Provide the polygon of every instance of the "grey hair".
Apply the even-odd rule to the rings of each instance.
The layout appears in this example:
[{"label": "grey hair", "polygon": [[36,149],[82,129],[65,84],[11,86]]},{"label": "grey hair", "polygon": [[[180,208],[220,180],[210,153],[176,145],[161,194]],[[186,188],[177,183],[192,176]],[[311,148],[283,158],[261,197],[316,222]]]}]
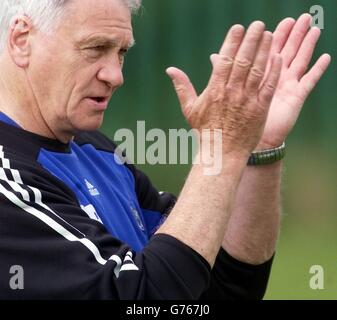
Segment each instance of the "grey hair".
[{"label": "grey hair", "polygon": [[[69,0],[0,0],[0,53],[2,52],[6,45],[8,30],[12,19],[17,15],[24,15],[28,16],[39,30],[46,32],[51,32],[56,24],[57,25],[58,20],[64,12],[65,5],[71,1]],[[120,0],[128,6],[132,13],[136,13],[140,8],[142,0]]]}]

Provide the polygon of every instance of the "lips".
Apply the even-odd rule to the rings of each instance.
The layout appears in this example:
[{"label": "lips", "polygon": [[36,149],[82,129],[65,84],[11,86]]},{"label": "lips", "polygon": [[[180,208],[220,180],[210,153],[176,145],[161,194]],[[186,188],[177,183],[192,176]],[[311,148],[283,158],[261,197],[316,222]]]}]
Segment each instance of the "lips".
[{"label": "lips", "polygon": [[94,97],[89,97],[85,100],[88,100],[92,106],[100,110],[105,110],[107,109],[110,98],[111,97],[97,96],[92,96]]}]

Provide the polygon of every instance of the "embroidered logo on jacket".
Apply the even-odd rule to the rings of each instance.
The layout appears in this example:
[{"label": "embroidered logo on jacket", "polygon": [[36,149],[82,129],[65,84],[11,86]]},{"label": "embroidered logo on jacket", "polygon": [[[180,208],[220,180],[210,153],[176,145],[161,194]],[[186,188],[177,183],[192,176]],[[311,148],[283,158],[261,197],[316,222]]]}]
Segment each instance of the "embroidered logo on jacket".
[{"label": "embroidered logo on jacket", "polygon": [[143,223],[137,210],[138,209],[136,209],[132,206],[130,206],[131,211],[134,218],[137,224],[140,229],[140,230],[145,231],[145,228]]},{"label": "embroidered logo on jacket", "polygon": [[99,222],[103,224],[102,220],[101,220],[96,211],[96,210],[93,205],[89,205],[85,206],[81,205],[82,210],[85,211],[90,218]]},{"label": "embroidered logo on jacket", "polygon": [[85,179],[85,181],[87,188],[89,192],[92,196],[96,196],[100,195],[100,194],[96,187],[93,186],[89,181]]}]

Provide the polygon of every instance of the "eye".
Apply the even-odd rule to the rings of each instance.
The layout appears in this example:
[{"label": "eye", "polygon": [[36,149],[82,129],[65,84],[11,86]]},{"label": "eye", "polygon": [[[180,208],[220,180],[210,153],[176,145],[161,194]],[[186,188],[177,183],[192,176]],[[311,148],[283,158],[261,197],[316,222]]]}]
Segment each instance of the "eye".
[{"label": "eye", "polygon": [[100,45],[101,46],[96,46],[89,49],[95,50],[101,52],[106,50],[108,48],[106,46]]},{"label": "eye", "polygon": [[121,56],[125,57],[128,52],[128,49],[121,49],[119,52],[120,56]]},{"label": "eye", "polygon": [[98,46],[93,46],[85,48],[85,51],[88,57],[94,58],[98,58],[105,54],[108,50],[108,47],[104,45],[96,45]]},{"label": "eye", "polygon": [[104,45],[96,45],[98,46],[94,46],[85,48],[85,50],[89,51],[90,53],[97,54],[103,53],[107,51],[108,49],[108,47]]},{"label": "eye", "polygon": [[125,64],[124,63],[125,58],[127,53],[128,53],[128,49],[121,49],[119,52],[119,60],[121,65]]}]

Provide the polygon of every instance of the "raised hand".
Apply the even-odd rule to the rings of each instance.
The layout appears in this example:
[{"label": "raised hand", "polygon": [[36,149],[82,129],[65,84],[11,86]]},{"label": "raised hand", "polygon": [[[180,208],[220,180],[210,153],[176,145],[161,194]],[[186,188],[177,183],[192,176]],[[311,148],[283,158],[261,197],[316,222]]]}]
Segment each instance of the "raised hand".
[{"label": "raised hand", "polygon": [[275,55],[270,62],[268,74],[262,85],[272,44],[273,35],[269,32],[264,31],[266,26],[261,22],[255,22],[248,28],[246,35],[241,25],[235,25],[229,32],[219,53],[211,56],[213,71],[208,85],[202,94],[198,96],[187,75],[177,68],[170,68],[166,71],[172,79],[184,114],[191,127],[198,130],[209,129],[222,129],[224,153],[242,152],[248,156],[260,140],[263,131],[269,108],[277,86],[282,66],[282,60],[280,55]]},{"label": "raised hand", "polygon": [[331,60],[330,56],[327,54],[322,55],[311,69],[307,72],[315,47],[322,31],[316,27],[310,28],[312,17],[308,14],[303,14],[296,22],[294,19],[288,18],[282,21],[275,30],[268,70],[270,68],[272,56],[276,54],[281,54],[283,61],[283,65],[280,80],[271,105],[268,117],[263,135],[257,149],[263,149],[277,147],[283,143],[295,124],[305,101],[320,79],[328,67]]}]

